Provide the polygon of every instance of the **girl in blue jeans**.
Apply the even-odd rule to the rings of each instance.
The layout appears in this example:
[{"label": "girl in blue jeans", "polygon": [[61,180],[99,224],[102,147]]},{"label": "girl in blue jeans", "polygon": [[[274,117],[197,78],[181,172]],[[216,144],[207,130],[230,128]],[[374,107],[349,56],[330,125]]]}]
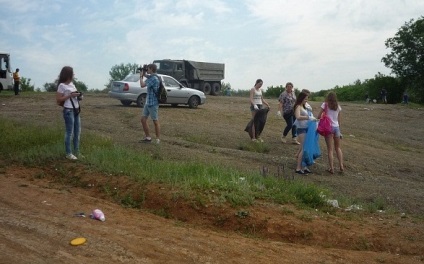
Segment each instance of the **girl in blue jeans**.
[{"label": "girl in blue jeans", "polygon": [[[81,156],[79,147],[81,128],[80,111],[80,107],[78,98],[81,94],[77,90],[73,82],[74,75],[73,68],[65,65],[62,69],[59,75],[57,91],[56,98],[58,104],[63,105],[63,116],[65,123],[65,142],[66,158],[72,160],[78,160],[77,156]],[[71,142],[72,140],[73,150],[71,147]]]}]

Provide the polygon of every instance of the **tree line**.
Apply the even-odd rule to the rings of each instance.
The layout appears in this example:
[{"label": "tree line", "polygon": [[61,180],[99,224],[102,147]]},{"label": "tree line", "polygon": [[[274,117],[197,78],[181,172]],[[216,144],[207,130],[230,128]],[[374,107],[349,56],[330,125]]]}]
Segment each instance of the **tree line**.
[{"label": "tree line", "polygon": [[[416,20],[412,19],[404,24],[393,37],[389,38],[385,41],[385,45],[389,52],[381,60],[386,66],[391,69],[395,77],[390,76],[386,76],[380,73],[376,74],[373,78],[362,81],[356,80],[351,84],[340,86],[335,86],[334,88],[313,93],[312,97],[318,96],[319,97],[323,96],[330,91],[336,91],[340,101],[352,101],[365,100],[366,94],[372,99],[379,100],[381,89],[386,89],[388,103],[396,103],[401,102],[404,91],[409,95],[410,101],[422,104],[424,103],[424,15]],[[124,79],[129,73],[135,73],[139,65],[134,63],[121,64],[113,66],[109,72],[109,78],[105,86],[103,91],[108,91],[110,84],[114,81]],[[268,87],[264,95],[270,98],[278,96],[284,89],[283,85],[276,87]],[[34,86],[29,84],[32,79],[21,77],[21,89],[24,91],[34,91]],[[52,92],[56,91],[57,83],[57,79],[52,83],[45,83],[43,87],[45,91]],[[87,91],[88,87],[81,81],[75,79],[74,81],[78,90],[83,91]],[[223,91],[232,85],[222,82]],[[246,94],[240,91],[241,96]],[[36,91],[41,91],[38,87]],[[294,92],[299,92],[296,88]]]}]

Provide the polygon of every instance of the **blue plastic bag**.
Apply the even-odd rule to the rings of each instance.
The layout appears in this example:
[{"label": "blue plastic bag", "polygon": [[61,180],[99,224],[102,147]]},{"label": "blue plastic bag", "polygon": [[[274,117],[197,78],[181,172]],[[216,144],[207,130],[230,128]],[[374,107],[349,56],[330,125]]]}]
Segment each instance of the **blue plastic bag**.
[{"label": "blue plastic bag", "polygon": [[316,159],[321,156],[321,152],[319,144],[319,135],[317,131],[317,122],[313,121],[309,121],[308,124],[308,129],[305,138],[303,146],[302,165],[303,167],[308,166],[309,166],[315,163],[315,159]]}]

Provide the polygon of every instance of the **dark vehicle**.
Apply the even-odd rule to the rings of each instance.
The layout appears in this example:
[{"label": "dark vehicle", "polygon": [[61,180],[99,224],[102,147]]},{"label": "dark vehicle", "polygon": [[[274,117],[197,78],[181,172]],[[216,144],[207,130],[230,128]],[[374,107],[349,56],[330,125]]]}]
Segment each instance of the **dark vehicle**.
[{"label": "dark vehicle", "polygon": [[215,95],[219,93],[221,89],[221,82],[224,78],[225,64],[219,63],[200,62],[185,60],[175,60],[166,59],[162,60],[154,60],[153,63],[157,65],[157,73],[168,75],[173,77],[185,86],[202,91],[206,94]]}]

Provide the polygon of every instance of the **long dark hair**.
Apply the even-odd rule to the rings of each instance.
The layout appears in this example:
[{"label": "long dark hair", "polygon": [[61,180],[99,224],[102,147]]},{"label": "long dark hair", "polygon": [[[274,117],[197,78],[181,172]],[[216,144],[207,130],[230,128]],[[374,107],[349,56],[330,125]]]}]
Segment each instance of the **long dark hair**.
[{"label": "long dark hair", "polygon": [[294,105],[293,110],[295,110],[297,106],[301,105],[304,107],[306,106],[302,105],[302,103],[304,99],[308,96],[308,94],[304,92],[300,92],[296,99],[296,101]]},{"label": "long dark hair", "polygon": [[328,108],[332,110],[336,111],[338,110],[338,106],[337,97],[335,92],[329,92],[326,98],[326,101],[328,105]]},{"label": "long dark hair", "polygon": [[61,71],[59,75],[58,80],[57,86],[59,86],[60,83],[64,83],[68,81],[72,81],[74,73],[73,70],[73,68],[69,66],[64,66]]}]

